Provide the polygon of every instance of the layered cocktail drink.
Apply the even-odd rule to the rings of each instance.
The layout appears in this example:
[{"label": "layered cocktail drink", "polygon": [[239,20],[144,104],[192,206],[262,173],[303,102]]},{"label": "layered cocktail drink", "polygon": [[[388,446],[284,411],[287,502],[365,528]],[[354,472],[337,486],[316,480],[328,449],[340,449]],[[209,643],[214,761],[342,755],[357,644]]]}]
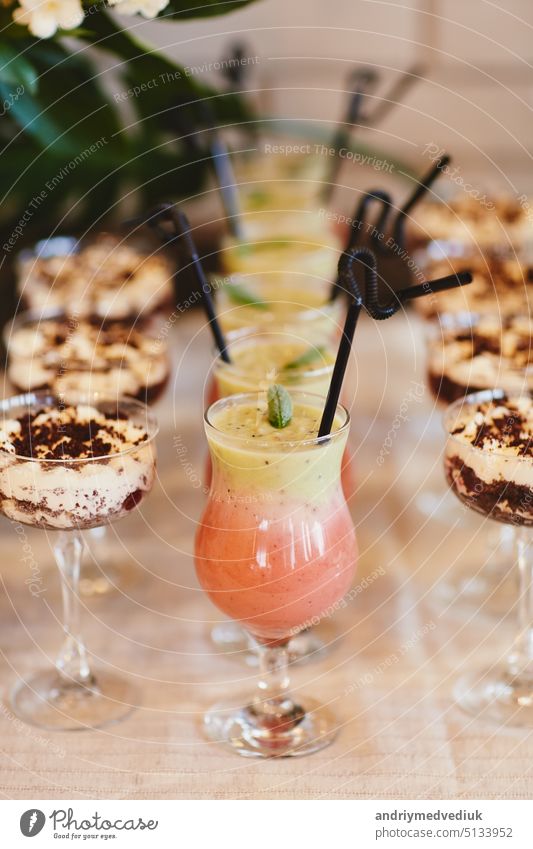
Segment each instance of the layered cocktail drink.
[{"label": "layered cocktail drink", "polygon": [[281,283],[292,275],[305,275],[317,281],[331,281],[335,278],[342,245],[337,237],[326,231],[319,234],[301,234],[292,236],[278,232],[251,237],[247,240],[239,240],[230,236],[223,242],[220,258],[223,272],[228,275],[238,275],[261,274],[272,276],[277,282]]},{"label": "layered cocktail drink", "polygon": [[319,439],[317,435],[324,403],[323,397],[291,392],[292,413],[288,422],[272,424],[271,407],[264,394],[243,394],[218,401],[206,412],[206,432],[214,470],[209,497],[196,537],[196,569],[201,585],[218,608],[243,625],[258,644],[262,668],[261,694],[249,705],[230,712],[215,710],[206,717],[208,731],[215,739],[222,739],[242,753],[262,756],[305,754],[330,742],[335,731],[328,716],[319,711],[309,714],[288,696],[286,678],[287,646],[290,639],[337,605],[352,583],[357,555],[354,528],[341,486],[341,464],[349,429],[349,414],[339,406],[332,434]]},{"label": "layered cocktail drink", "polygon": [[316,344],[322,341],[328,342],[338,337],[342,323],[342,299],[330,301],[331,285],[329,280],[323,281],[312,279],[307,275],[289,275],[285,276],[253,274],[237,275],[214,281],[214,287],[217,292],[217,308],[220,324],[227,333],[252,327],[267,330],[273,330],[297,328],[299,335]]}]

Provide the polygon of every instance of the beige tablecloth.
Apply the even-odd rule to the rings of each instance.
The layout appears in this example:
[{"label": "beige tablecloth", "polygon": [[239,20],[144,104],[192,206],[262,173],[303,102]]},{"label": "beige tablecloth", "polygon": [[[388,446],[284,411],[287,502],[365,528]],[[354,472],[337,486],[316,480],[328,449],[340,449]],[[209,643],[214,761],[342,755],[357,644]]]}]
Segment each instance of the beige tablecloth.
[{"label": "beige tablecloth", "polygon": [[[201,422],[202,390],[210,359],[210,343],[199,316],[182,317],[173,330],[174,380],[160,408],[159,479],[153,494],[134,516],[114,526],[114,545],[135,564],[123,589],[105,597],[84,601],[85,634],[93,660],[136,681],[142,702],[130,719],[99,732],[50,733],[21,724],[4,705],[0,711],[1,795],[7,798],[531,798],[533,791],[533,738],[527,732],[497,728],[463,714],[453,702],[453,686],[461,670],[502,655],[513,634],[512,621],[481,612],[471,617],[443,599],[441,584],[463,565],[475,569],[483,553],[484,524],[458,511],[456,526],[426,519],[414,502],[422,490],[443,485],[439,454],[444,441],[428,395],[422,388],[424,359],[420,324],[412,314],[378,325],[366,319],[360,323],[351,378],[353,386],[353,444],[357,450],[358,492],[352,509],[359,533],[360,569],[350,603],[325,625],[324,634],[332,642],[330,654],[318,662],[293,668],[294,685],[329,704],[338,716],[340,734],[333,746],[305,759],[260,761],[242,759],[202,739],[200,720],[203,710],[218,697],[253,685],[253,671],[238,658],[215,651],[209,640],[209,625],[220,617],[197,586],[191,555],[195,525],[205,499],[199,484],[205,452]],[[30,530],[27,537],[40,571],[41,593],[37,598],[28,591],[29,568],[23,557],[20,539],[7,521],[1,520],[2,583],[0,638],[3,686],[6,692],[19,676],[51,662],[61,637],[58,582],[45,533]]]}]

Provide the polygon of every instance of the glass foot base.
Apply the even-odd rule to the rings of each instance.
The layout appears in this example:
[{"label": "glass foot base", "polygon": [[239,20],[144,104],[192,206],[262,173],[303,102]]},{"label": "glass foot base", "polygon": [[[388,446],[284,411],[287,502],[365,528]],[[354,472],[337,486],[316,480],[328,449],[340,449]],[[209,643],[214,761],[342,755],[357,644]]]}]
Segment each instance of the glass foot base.
[{"label": "glass foot base", "polygon": [[241,701],[218,703],[204,717],[204,731],[209,740],[225,746],[245,757],[301,757],[317,751],[331,744],[337,736],[337,723],[333,715],[326,709],[313,700],[305,698],[302,706],[298,705],[289,716],[270,720],[270,724],[266,724],[262,717],[257,717],[253,705],[241,706],[246,700],[244,696]]},{"label": "glass foot base", "polygon": [[424,517],[433,521],[437,521],[447,527],[463,526],[468,524],[470,517],[464,510],[462,511],[457,499],[450,491],[443,490],[423,490],[416,496],[415,501],[416,508]]},{"label": "glass foot base", "polygon": [[[213,627],[211,634],[212,641],[218,648],[230,653],[238,654],[243,653],[246,664],[252,667],[258,666],[258,657],[256,652],[252,650],[252,643],[245,630],[235,622],[227,621]],[[329,651],[330,645],[324,642],[314,629],[308,629],[301,632],[289,641],[289,663],[295,663],[319,660]]]},{"label": "glass foot base", "polygon": [[471,715],[503,725],[515,727],[533,728],[533,682],[525,685],[512,678],[508,671],[503,667],[493,667],[477,673],[466,675],[457,682],[455,689],[455,697],[461,708]]},{"label": "glass foot base", "polygon": [[51,730],[63,730],[74,731],[98,728],[120,721],[130,714],[138,703],[138,694],[134,686],[125,680],[111,676],[104,672],[99,672],[93,681],[84,686],[70,683],[61,678],[55,670],[47,670],[36,674],[27,681],[21,681],[12,689],[10,701],[13,710],[18,717],[28,724]]},{"label": "glass foot base", "polygon": [[478,612],[493,617],[502,618],[508,615],[516,603],[516,588],[513,581],[506,577],[505,569],[509,567],[509,563],[499,565],[501,566],[484,567],[474,576],[458,576],[440,584],[437,589],[438,602],[454,606],[463,613],[473,613]]}]

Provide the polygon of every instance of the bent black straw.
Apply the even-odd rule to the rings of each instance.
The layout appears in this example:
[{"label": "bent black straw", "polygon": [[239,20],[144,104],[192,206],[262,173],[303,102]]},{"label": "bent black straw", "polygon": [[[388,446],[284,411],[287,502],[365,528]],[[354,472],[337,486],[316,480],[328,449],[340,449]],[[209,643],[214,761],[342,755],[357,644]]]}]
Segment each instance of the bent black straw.
[{"label": "bent black straw", "polygon": [[[367,248],[357,248],[344,253],[339,262],[339,279],[351,296],[342,336],[318,433],[319,438],[327,435],[331,432],[360,312],[363,307],[374,320],[384,320],[393,316],[401,307],[407,301],[471,283],[473,278],[471,272],[465,271],[406,288],[397,293],[394,300],[385,305],[379,304],[378,295],[377,264],[375,255]],[[363,298],[353,267],[356,260],[364,267],[365,293]]]},{"label": "bent black straw", "polygon": [[428,191],[442,170],[448,165],[451,160],[451,156],[445,155],[439,159],[427,174],[420,180],[419,184],[398,212],[393,225],[392,235],[396,246],[404,247],[405,238],[404,229],[406,217]]},{"label": "bent black straw", "polygon": [[[365,194],[360,200],[357,205],[353,215],[347,244],[344,252],[352,250],[358,245],[364,230],[367,226],[367,215],[369,207],[376,202],[382,206],[382,210],[373,228],[376,234],[384,232],[385,225],[391,208],[392,200],[389,194],[380,190],[374,190]],[[330,302],[333,302],[338,296],[342,290],[339,275],[331,285],[330,298]]]},{"label": "bent black straw", "polygon": [[472,283],[473,277],[469,271],[463,271],[456,274],[451,275],[431,281],[427,281],[421,284],[405,288],[397,293],[397,297],[401,303],[421,297],[429,294],[433,294]]}]

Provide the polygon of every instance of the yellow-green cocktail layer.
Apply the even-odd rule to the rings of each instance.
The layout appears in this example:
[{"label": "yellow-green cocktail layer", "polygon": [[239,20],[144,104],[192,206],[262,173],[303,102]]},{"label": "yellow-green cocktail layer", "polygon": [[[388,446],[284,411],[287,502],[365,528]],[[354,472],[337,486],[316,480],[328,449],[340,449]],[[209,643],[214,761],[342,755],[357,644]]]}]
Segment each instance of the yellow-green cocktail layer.
[{"label": "yellow-green cocktail layer", "polygon": [[286,497],[309,503],[321,502],[331,497],[331,490],[340,484],[341,461],[348,433],[348,427],[341,428],[342,420],[339,415],[334,424],[331,437],[318,443],[316,441],[323,410],[321,406],[298,401],[294,403],[292,419],[286,427],[278,429],[269,424],[266,400],[259,395],[257,402],[234,400],[221,405],[220,409],[211,410],[207,432],[214,468],[213,486],[218,497],[231,499],[233,493],[279,493]]},{"label": "yellow-green cocktail layer", "polygon": [[326,230],[318,237],[314,234],[289,238],[285,235],[270,235],[269,238],[255,241],[238,241],[234,239],[227,239],[221,252],[221,263],[225,272],[229,274],[270,273],[282,274],[287,273],[307,273],[319,279],[328,281],[334,278],[341,248],[339,239]]},{"label": "yellow-green cocktail layer", "polygon": [[[296,326],[301,337],[319,344],[319,340],[328,340],[336,337],[338,328],[342,325],[341,311],[343,306],[340,298],[330,304],[329,299],[330,285],[319,281],[282,275],[278,277],[253,275],[244,277],[237,276],[226,286],[218,286],[215,280],[219,319],[223,328],[227,332],[252,327],[265,329]],[[242,287],[254,303],[243,303],[239,295]]]},{"label": "yellow-green cocktail layer", "polygon": [[311,345],[305,340],[277,337],[273,333],[273,338],[256,336],[237,341],[229,348],[232,363],[228,364],[219,359],[215,372],[219,397],[223,397],[244,392],[266,390],[273,382],[317,394],[326,395],[331,378],[331,371],[335,357],[334,351],[326,346]]}]

